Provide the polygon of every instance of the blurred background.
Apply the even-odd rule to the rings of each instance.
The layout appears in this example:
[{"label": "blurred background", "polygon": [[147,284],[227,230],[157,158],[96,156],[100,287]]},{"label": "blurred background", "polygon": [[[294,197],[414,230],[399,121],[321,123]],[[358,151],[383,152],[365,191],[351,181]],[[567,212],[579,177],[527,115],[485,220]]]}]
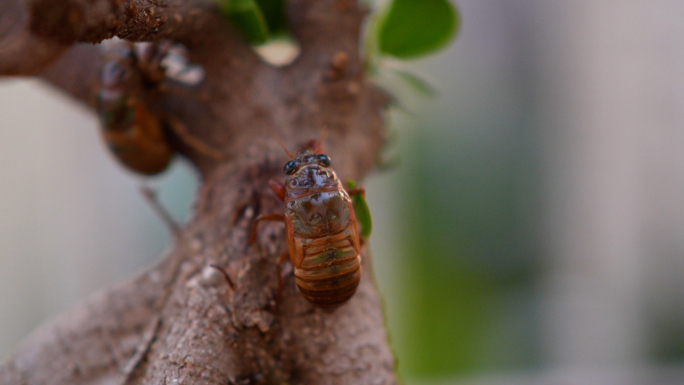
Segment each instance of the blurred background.
[{"label": "blurred background", "polygon": [[[458,0],[463,26],[452,47],[428,58],[401,64],[401,68],[430,81],[439,94],[429,99],[399,83],[384,83],[404,106],[388,114],[388,129],[393,139],[385,157],[398,160],[398,166],[372,175],[364,182],[374,222],[371,244],[375,272],[384,298],[388,328],[404,384],[684,384],[684,22],[684,2],[657,0],[544,1],[522,0]],[[101,146],[94,115],[37,80],[0,79],[0,360],[37,325],[104,286],[117,282],[159,259],[169,240],[165,229],[138,191],[141,181],[116,165]],[[179,219],[187,218],[197,182],[192,170],[182,160],[154,182],[163,204]]]}]

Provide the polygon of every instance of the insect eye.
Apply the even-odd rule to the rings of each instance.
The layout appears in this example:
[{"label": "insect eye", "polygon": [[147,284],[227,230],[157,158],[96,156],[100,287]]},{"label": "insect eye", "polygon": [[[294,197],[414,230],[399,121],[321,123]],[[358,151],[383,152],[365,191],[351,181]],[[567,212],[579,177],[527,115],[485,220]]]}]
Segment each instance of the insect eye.
[{"label": "insect eye", "polygon": [[323,166],[328,167],[326,166],[330,166],[331,162],[331,161],[329,157],[323,154],[321,154],[317,156],[318,163]]},{"label": "insect eye", "polygon": [[293,174],[296,168],[297,164],[295,161],[289,161],[284,167],[284,172],[289,175]]}]

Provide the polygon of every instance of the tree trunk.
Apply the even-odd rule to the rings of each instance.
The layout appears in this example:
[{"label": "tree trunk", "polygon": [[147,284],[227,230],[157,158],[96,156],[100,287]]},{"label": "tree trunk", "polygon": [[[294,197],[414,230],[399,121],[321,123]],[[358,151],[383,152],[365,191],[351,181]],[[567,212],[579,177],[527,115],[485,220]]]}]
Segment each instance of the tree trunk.
[{"label": "tree trunk", "polygon": [[[159,89],[149,95],[150,108],[165,119],[180,122],[188,134],[226,154],[220,161],[197,150],[180,137],[171,135],[173,148],[195,164],[202,177],[191,221],[177,232],[172,249],[161,263],[130,281],[96,295],[39,329],[0,367],[0,384],[394,384],[393,360],[386,341],[380,301],[375,289],[367,251],[363,250],[363,275],[358,291],[347,304],[330,313],[312,307],[295,289],[290,265],[285,265],[282,298],[278,298],[278,256],[286,251],[283,224],[272,223],[261,225],[257,244],[248,244],[250,227],[258,214],[281,213],[284,207],[268,189],[269,178],[282,179],[282,167],[289,158],[271,137],[278,137],[290,150],[319,135],[324,125],[328,129],[322,144],[341,180],[362,178],[373,166],[383,140],[382,111],[387,99],[367,83],[359,53],[360,29],[366,12],[353,0],[288,0],[288,26],[303,50],[293,65],[276,68],[262,62],[218,14],[214,2],[203,0],[0,0],[0,74],[40,76],[92,107],[102,61],[99,46],[89,44],[115,35],[132,41],[172,39],[188,46],[191,62],[203,64],[207,77],[196,91]],[[234,292],[209,264],[222,266],[236,283]]]}]

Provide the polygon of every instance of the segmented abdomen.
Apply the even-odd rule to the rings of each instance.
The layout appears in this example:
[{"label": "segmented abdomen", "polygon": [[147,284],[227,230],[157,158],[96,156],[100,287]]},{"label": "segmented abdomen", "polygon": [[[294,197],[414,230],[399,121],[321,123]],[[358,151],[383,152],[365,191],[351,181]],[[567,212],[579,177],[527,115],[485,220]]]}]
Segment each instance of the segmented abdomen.
[{"label": "segmented abdomen", "polygon": [[352,245],[350,236],[333,242],[327,237],[312,240],[304,249],[304,257],[300,266],[295,268],[294,273],[297,285],[302,294],[314,305],[322,307],[336,307],[348,300],[355,292],[359,283],[361,271],[361,258]]}]

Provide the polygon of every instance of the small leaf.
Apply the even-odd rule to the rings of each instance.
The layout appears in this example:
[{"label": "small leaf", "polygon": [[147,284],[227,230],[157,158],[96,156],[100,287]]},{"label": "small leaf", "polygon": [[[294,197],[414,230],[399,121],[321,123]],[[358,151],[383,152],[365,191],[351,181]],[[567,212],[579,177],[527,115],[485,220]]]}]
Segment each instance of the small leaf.
[{"label": "small leaf", "polygon": [[415,75],[405,71],[399,70],[392,70],[392,72],[400,78],[410,86],[414,90],[425,96],[431,97],[435,97],[437,95],[437,91],[425,80]]},{"label": "small leaf", "polygon": [[[372,223],[369,209],[364,196],[361,194],[351,194],[352,204],[358,225],[359,223],[361,237],[366,239],[370,236],[372,229]],[[356,183],[349,179],[347,182],[348,189],[350,190],[356,187]]]},{"label": "small leaf", "polygon": [[259,7],[263,15],[271,35],[278,35],[287,32],[287,21],[285,5],[285,0],[255,0]]},{"label": "small leaf", "polygon": [[389,10],[381,25],[379,33],[379,49],[382,53],[405,59],[421,56],[443,47],[450,41],[458,27],[459,17],[455,8],[446,0],[393,0]]},{"label": "small leaf", "polygon": [[269,39],[269,30],[264,16],[259,6],[255,0],[218,0],[221,11],[243,35],[250,44],[263,44]]}]

